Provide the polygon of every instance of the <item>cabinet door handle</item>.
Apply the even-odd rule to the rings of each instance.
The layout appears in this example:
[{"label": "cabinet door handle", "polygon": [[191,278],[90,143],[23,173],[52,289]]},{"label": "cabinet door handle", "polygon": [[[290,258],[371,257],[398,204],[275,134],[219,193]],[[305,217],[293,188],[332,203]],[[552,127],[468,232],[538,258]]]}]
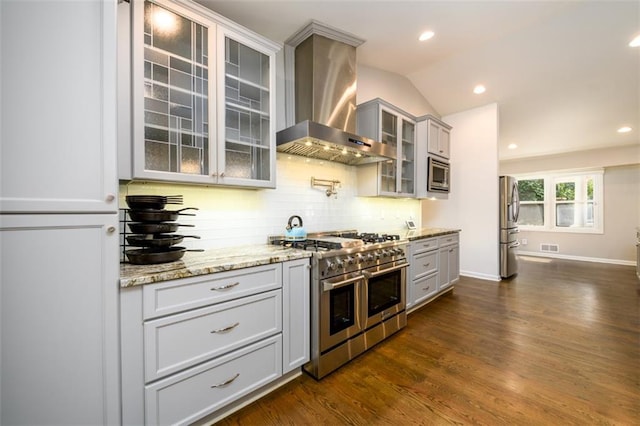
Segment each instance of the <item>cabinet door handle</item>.
[{"label": "cabinet door handle", "polygon": [[212,288],[210,289],[211,291],[222,290],[228,289],[236,286],[240,284],[239,282],[234,282],[236,283],[233,283],[217,287]]},{"label": "cabinet door handle", "polygon": [[239,325],[239,322],[237,322],[229,326],[214,330],[213,330],[209,333],[213,334],[218,333],[223,333],[229,331],[233,329]]},{"label": "cabinet door handle", "polygon": [[241,374],[237,373],[233,376],[233,377],[225,381],[218,384],[212,385],[211,384],[211,388],[215,388],[222,387],[231,383],[236,380],[239,376]]},{"label": "cabinet door handle", "polygon": [[221,172],[219,175],[219,177],[224,178],[225,176],[225,172]]}]

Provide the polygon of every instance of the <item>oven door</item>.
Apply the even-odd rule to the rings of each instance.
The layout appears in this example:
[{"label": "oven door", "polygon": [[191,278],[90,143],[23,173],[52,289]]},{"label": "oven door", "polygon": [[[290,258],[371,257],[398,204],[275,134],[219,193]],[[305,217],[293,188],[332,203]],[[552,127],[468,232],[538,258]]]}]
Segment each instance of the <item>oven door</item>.
[{"label": "oven door", "polygon": [[364,285],[364,303],[363,316],[365,320],[364,328],[367,329],[405,310],[406,304],[406,269],[410,264],[406,262],[398,263],[395,262],[390,264],[369,268],[363,272],[366,278]]},{"label": "oven door", "polygon": [[361,301],[364,276],[360,274],[348,274],[321,281],[322,291],[320,309],[320,353],[345,341],[351,337],[358,334],[363,330]]}]

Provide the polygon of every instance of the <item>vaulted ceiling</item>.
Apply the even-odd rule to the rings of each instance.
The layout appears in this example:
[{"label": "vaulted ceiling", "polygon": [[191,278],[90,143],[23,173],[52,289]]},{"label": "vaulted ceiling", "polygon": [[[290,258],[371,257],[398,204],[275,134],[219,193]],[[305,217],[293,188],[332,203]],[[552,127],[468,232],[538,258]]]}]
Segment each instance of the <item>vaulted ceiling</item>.
[{"label": "vaulted ceiling", "polygon": [[[640,33],[640,2],[604,0],[586,1],[469,1],[261,0],[196,0],[201,4],[277,42],[282,42],[312,19],[353,34],[367,41],[357,50],[357,63],[396,73],[408,78],[439,114],[446,115],[494,102],[499,106],[499,159],[519,158],[607,147],[640,144],[640,47],[629,47],[629,42]],[[426,30],[433,30],[436,36],[425,42],[418,41],[418,35]],[[487,90],[481,96],[471,92],[476,84],[483,84]],[[623,126],[633,127],[631,132],[618,134],[617,129]],[[509,144],[519,145],[516,149],[508,149]]]}]

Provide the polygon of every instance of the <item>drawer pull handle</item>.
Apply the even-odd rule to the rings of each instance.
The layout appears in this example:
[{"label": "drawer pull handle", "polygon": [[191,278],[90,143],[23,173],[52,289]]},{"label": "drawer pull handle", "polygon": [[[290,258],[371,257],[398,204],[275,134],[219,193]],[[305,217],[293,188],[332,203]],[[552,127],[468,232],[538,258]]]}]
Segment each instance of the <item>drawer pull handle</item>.
[{"label": "drawer pull handle", "polygon": [[211,388],[216,388],[225,386],[231,383],[236,380],[239,376],[241,374],[237,373],[233,376],[233,377],[221,383],[213,385],[211,385]]},{"label": "drawer pull handle", "polygon": [[225,285],[217,287],[212,288],[210,289],[211,291],[222,290],[228,289],[236,286],[240,284],[239,282],[235,282],[235,283]]},{"label": "drawer pull handle", "polygon": [[429,267],[430,265],[430,263],[427,263],[422,266],[426,267]]},{"label": "drawer pull handle", "polygon": [[430,286],[429,286],[425,288],[422,288],[423,291],[428,291],[430,288]]},{"label": "drawer pull handle", "polygon": [[218,333],[223,333],[229,331],[233,329],[239,325],[239,322],[236,322],[236,323],[226,327],[221,328],[216,330],[213,330],[209,333],[213,334]]}]

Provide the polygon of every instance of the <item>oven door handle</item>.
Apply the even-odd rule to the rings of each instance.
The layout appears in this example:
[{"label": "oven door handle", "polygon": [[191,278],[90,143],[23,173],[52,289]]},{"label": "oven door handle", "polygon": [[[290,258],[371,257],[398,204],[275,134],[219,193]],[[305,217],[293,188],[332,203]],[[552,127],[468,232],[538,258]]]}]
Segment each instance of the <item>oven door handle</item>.
[{"label": "oven door handle", "polygon": [[327,281],[323,281],[323,288],[324,292],[329,291],[348,285],[352,283],[363,279],[365,277],[362,275],[357,275],[357,276],[341,281],[333,283]]},{"label": "oven door handle", "polygon": [[379,271],[376,272],[362,271],[362,274],[368,279],[374,278],[385,274],[391,272],[396,271],[409,266],[409,263],[403,263],[403,264],[392,267]]}]

